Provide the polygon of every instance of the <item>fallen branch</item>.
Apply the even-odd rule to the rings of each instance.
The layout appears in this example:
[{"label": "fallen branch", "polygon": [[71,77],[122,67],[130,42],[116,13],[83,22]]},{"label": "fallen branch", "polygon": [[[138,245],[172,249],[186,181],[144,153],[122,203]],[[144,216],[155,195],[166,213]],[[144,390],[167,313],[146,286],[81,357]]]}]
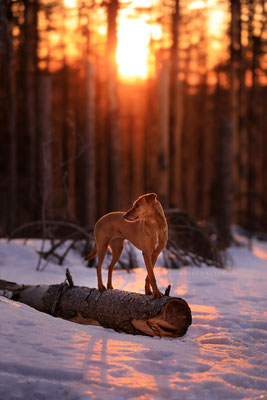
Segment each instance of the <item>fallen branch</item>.
[{"label": "fallen branch", "polygon": [[59,285],[20,285],[15,283],[0,280],[0,288],[5,296],[28,305],[42,312],[74,322],[82,324],[95,325],[111,328],[117,331],[136,335],[141,334],[164,337],[179,337],[185,334],[192,321],[191,315],[191,311],[186,301],[180,298],[165,296],[155,299],[151,296],[136,293],[117,290],[107,290],[103,292],[93,288],[73,286],[73,280],[68,270],[65,282]]},{"label": "fallen branch", "polygon": [[[54,226],[56,228],[60,227],[66,229],[71,229],[75,231],[79,231],[81,235],[81,237],[86,237],[89,241],[91,238],[91,236],[89,232],[93,231],[92,229],[88,230],[85,230],[75,223],[64,221],[46,220],[44,224],[48,227]],[[40,228],[38,229],[42,231],[43,227],[43,221],[39,220],[41,221],[35,221],[23,224],[12,231],[9,237],[9,240],[12,240],[13,238],[20,237],[22,233],[23,234],[25,235],[25,231],[30,231],[31,228]]]},{"label": "fallen branch", "polygon": [[[41,249],[37,252],[39,256],[36,268],[36,270],[44,270],[47,263],[51,258],[55,258],[59,265],[63,265],[65,259],[70,250],[74,248],[75,244],[79,241],[84,241],[84,253],[88,253],[88,245],[92,240],[92,229],[86,230],[74,223],[65,221],[43,220],[27,223],[22,225],[13,230],[9,237],[9,241],[13,238],[22,236],[26,237],[42,237]],[[45,251],[45,242],[50,242],[50,247]],[[42,261],[46,259],[46,263],[41,267]],[[62,246],[67,244],[66,249],[62,250]]]},{"label": "fallen branch", "polygon": [[224,253],[219,248],[219,243],[218,234],[216,227],[206,221],[199,221],[193,218],[187,212],[177,209],[165,210],[165,214],[168,222],[169,230],[169,239],[166,247],[163,252],[164,262],[164,266],[168,268],[178,268],[187,265],[191,265],[200,266],[204,264],[208,266],[215,266],[219,268],[224,268]]},{"label": "fallen branch", "polygon": [[[167,268],[178,268],[188,265],[192,265],[200,267],[204,264],[209,266],[224,267],[224,254],[219,247],[219,237],[216,227],[206,221],[199,221],[193,218],[187,212],[177,209],[164,210],[168,222],[169,230],[169,239],[166,247],[163,252],[163,266]],[[15,229],[11,234],[9,239],[17,237],[42,237],[42,241],[41,248],[38,252],[39,258],[36,270],[44,270],[47,262],[55,259],[59,265],[63,265],[70,250],[78,248],[82,258],[90,252],[94,240],[92,235],[93,229],[84,229],[75,223],[64,221],[46,220],[27,223]],[[133,245],[130,242],[125,244],[125,249],[121,258],[117,264],[117,267],[123,268],[129,271],[137,266],[137,262]],[[88,261],[88,267],[96,267],[96,259]],[[45,263],[41,266],[43,259]]]}]

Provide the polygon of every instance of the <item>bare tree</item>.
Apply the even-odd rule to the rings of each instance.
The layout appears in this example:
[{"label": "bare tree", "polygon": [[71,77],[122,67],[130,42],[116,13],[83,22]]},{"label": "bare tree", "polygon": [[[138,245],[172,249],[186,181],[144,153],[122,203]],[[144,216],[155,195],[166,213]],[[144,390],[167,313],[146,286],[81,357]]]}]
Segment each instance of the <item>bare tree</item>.
[{"label": "bare tree", "polygon": [[17,186],[18,182],[17,169],[17,145],[16,122],[17,115],[16,96],[16,74],[15,55],[13,45],[13,34],[14,20],[13,18],[11,4],[6,5],[4,0],[1,4],[1,17],[3,24],[1,24],[5,42],[5,62],[3,62],[4,68],[4,75],[6,76],[5,85],[6,100],[5,105],[5,112],[7,128],[7,136],[8,170],[7,168],[8,174],[7,197],[8,206],[7,204],[8,216],[7,225],[11,230],[17,222],[18,209],[17,208]]},{"label": "bare tree", "polygon": [[28,156],[26,160],[27,169],[26,173],[27,173],[29,210],[36,213],[36,132],[36,70],[37,48],[36,36],[37,24],[37,10],[38,0],[24,0],[24,66],[25,70],[24,93],[25,98],[24,107],[25,122],[26,128],[27,148]]},{"label": "bare tree", "polygon": [[165,207],[168,205],[169,187],[169,175],[170,171],[169,166],[169,112],[170,103],[169,99],[170,81],[170,75],[168,66],[166,61],[162,64],[159,76],[159,107],[160,111],[159,116],[159,132],[158,155],[158,178],[159,186],[158,193],[160,197],[162,203]]},{"label": "bare tree", "polygon": [[85,125],[84,129],[85,133],[85,141],[86,150],[83,156],[84,162],[84,224],[91,226],[95,223],[96,217],[96,198],[95,175],[95,144],[94,107],[94,67],[92,63],[86,58],[85,67],[86,72],[85,77],[86,88],[85,111]]},{"label": "bare tree", "polygon": [[241,65],[241,9],[240,0],[231,0],[231,8],[230,37],[231,41],[230,48],[231,53],[230,56],[230,79],[231,87],[230,91],[231,111],[232,126],[233,132],[233,178],[235,183],[238,184],[239,178],[238,164],[239,142],[239,132],[240,126],[239,124],[240,120],[239,118],[240,114],[239,110],[240,102],[239,94]]},{"label": "bare tree", "polygon": [[170,168],[169,191],[169,201],[171,207],[178,207],[181,197],[181,121],[180,94],[179,79],[178,75],[179,69],[179,34],[180,12],[180,4],[179,0],[174,0],[174,9],[171,17],[172,19],[171,33],[172,37],[172,44],[170,54],[170,109],[169,116],[170,120],[169,135],[170,135],[169,142]]},{"label": "bare tree", "polygon": [[39,73],[38,80],[38,134],[37,142],[38,164],[38,187],[41,200],[41,215],[43,220],[46,218],[51,218],[53,185],[52,172],[52,97],[52,92],[51,77],[47,72]]},{"label": "bare tree", "polygon": [[119,0],[111,0],[106,4],[107,10],[107,18],[108,22],[107,27],[107,119],[106,123],[107,145],[107,150],[108,164],[107,168],[108,180],[108,186],[109,188],[108,193],[107,206],[108,210],[117,210],[119,206],[119,120],[118,109],[117,86],[117,68],[116,59],[117,37],[117,17],[119,6]]},{"label": "bare tree", "polygon": [[[259,226],[259,221],[261,217],[261,211],[260,192],[264,192],[264,188],[261,183],[261,172],[264,168],[262,164],[263,157],[262,137],[263,133],[261,132],[259,127],[261,99],[259,99],[261,91],[258,76],[261,66],[261,56],[264,52],[263,42],[264,30],[266,24],[267,10],[261,19],[257,11],[258,6],[262,3],[250,0],[248,4],[249,17],[248,20],[248,44],[251,55],[249,63],[251,74],[251,84],[248,90],[247,113],[247,193],[246,226],[252,231],[256,231]],[[257,20],[261,21],[258,32],[256,30]],[[264,11],[264,3],[262,7]]]},{"label": "bare tree", "polygon": [[233,160],[233,130],[232,121],[223,117],[218,120],[219,129],[218,131],[217,150],[218,154],[217,177],[217,194],[216,192],[217,204],[216,216],[217,228],[220,236],[219,238],[220,244],[223,249],[230,245],[232,238],[231,232],[233,197],[233,174],[232,170]]}]

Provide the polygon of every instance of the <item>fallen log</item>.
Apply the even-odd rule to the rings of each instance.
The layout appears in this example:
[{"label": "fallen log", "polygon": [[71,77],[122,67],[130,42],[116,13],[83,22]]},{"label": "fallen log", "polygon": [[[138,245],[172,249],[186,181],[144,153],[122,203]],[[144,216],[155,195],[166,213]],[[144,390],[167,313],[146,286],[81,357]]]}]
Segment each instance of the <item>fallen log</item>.
[{"label": "fallen log", "polygon": [[192,321],[191,315],[191,311],[186,301],[180,298],[165,296],[156,299],[151,296],[136,293],[117,290],[112,290],[100,291],[94,288],[74,286],[71,276],[68,271],[67,279],[64,283],[57,285],[21,285],[11,282],[0,280],[0,288],[3,292],[3,295],[12,299],[28,305],[42,312],[74,322],[82,324],[95,325],[111,328],[119,332],[123,332],[136,335],[143,334],[151,336],[170,337],[179,337],[185,334]]}]

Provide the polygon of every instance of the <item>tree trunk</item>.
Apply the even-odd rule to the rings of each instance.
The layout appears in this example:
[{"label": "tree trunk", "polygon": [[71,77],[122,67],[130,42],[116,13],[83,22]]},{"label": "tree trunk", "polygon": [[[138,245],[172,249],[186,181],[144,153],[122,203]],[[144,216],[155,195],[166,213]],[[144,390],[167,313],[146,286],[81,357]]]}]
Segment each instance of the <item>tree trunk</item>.
[{"label": "tree trunk", "polygon": [[170,106],[169,97],[169,92],[170,82],[169,69],[167,64],[164,61],[160,71],[159,78],[159,113],[159,131],[158,154],[158,194],[164,207],[168,207],[169,175],[169,104]]},{"label": "tree trunk", "polygon": [[29,217],[31,218],[35,215],[36,207],[36,126],[36,66],[36,26],[37,22],[36,9],[36,0],[26,1],[24,0],[24,4],[25,10],[24,14],[25,18],[24,25],[24,51],[25,73],[25,81],[24,92],[25,100],[24,105],[27,146],[26,148],[27,156],[24,160],[27,166],[27,178],[26,182],[25,193],[28,193],[28,201],[27,208],[30,212]]},{"label": "tree trunk", "polygon": [[65,212],[65,218],[72,220],[76,220],[76,162],[75,164],[76,156],[76,117],[74,107],[73,95],[76,89],[74,89],[70,65],[68,65],[66,40],[67,32],[66,25],[68,18],[63,5],[62,14],[61,41],[62,65],[61,98],[63,111],[62,114],[63,121],[62,122],[62,141],[61,145],[62,149],[62,179],[61,186],[63,186],[63,192],[64,194],[62,208]]},{"label": "tree trunk", "polygon": [[[239,138],[240,120],[240,88],[241,66],[241,9],[240,0],[231,0],[231,13],[230,34],[231,44],[230,51],[231,49],[230,80],[231,87],[230,92],[231,116],[232,120],[233,130],[232,136],[233,144],[233,180],[236,187],[238,187],[239,181],[239,165],[238,165],[240,146]],[[234,214],[238,213],[238,205],[236,210],[235,208]],[[237,202],[233,202],[234,208],[237,204]]]},{"label": "tree trunk", "polygon": [[37,148],[37,152],[38,158],[37,162],[38,168],[38,173],[37,182],[40,200],[41,200],[41,215],[42,219],[51,218],[52,214],[52,185],[53,181],[52,176],[52,105],[51,101],[52,95],[51,78],[48,73],[39,74],[38,81],[38,127]]},{"label": "tree trunk", "polygon": [[184,335],[192,321],[191,315],[191,311],[188,305],[183,299],[165,296],[159,299],[155,299],[151,296],[136,293],[117,290],[107,290],[103,292],[92,288],[73,286],[73,282],[67,271],[69,284],[65,283],[58,285],[49,285],[27,286],[0,280],[0,290],[4,290],[4,295],[8,296],[8,292],[12,292],[11,299],[28,305],[42,312],[78,323],[92,325],[96,325],[114,329],[119,332],[123,332],[136,335],[143,334],[151,336],[170,337],[178,337]]},{"label": "tree trunk", "polygon": [[[158,93],[157,81],[153,78],[147,79],[147,89],[146,120],[146,124],[144,132],[144,175],[144,192],[146,193],[158,191],[158,137],[159,131],[158,127],[159,123],[159,108],[158,103],[154,101],[157,97]],[[135,157],[134,162],[138,163]]]},{"label": "tree trunk", "polygon": [[85,71],[86,96],[85,124],[85,140],[86,150],[83,156],[83,172],[84,180],[83,184],[84,188],[83,225],[93,226],[96,221],[96,196],[95,173],[95,123],[94,116],[95,112],[94,99],[94,66],[90,61],[86,60]]},{"label": "tree trunk", "polygon": [[76,201],[75,190],[75,169],[76,147],[76,125],[75,116],[71,100],[71,82],[70,71],[65,59],[64,57],[64,62],[62,74],[62,87],[63,105],[64,109],[63,114],[63,135],[62,139],[63,157],[63,183],[64,195],[66,206],[66,215],[69,220],[75,220],[76,216],[75,205]]},{"label": "tree trunk", "polygon": [[260,190],[258,190],[259,184],[261,157],[261,147],[259,144],[261,135],[258,128],[259,124],[259,111],[260,101],[258,100],[259,94],[258,90],[259,84],[257,77],[260,66],[259,56],[264,52],[261,46],[261,37],[256,35],[254,29],[256,14],[254,1],[250,0],[249,5],[248,38],[252,54],[250,62],[251,77],[252,79],[251,86],[248,90],[248,109],[247,132],[247,204],[245,225],[252,233],[259,229],[258,224],[260,216],[259,203],[259,194]]},{"label": "tree trunk", "polygon": [[218,178],[217,195],[217,210],[216,215],[217,227],[220,235],[221,245],[224,249],[229,246],[232,238],[231,233],[232,211],[233,174],[232,173],[232,152],[233,130],[231,121],[221,118],[219,122],[218,143],[218,170],[217,174]]},{"label": "tree trunk", "polygon": [[[6,207],[8,215],[7,216],[7,230],[11,232],[17,223],[18,210],[17,209],[17,189],[18,185],[17,166],[17,144],[16,121],[17,114],[16,99],[16,76],[15,57],[14,53],[12,32],[13,28],[13,21],[11,18],[6,20],[6,59],[4,63],[6,79],[5,84],[6,100],[5,104],[6,104],[5,110],[7,129],[8,160],[7,173],[8,178],[7,189],[7,202]],[[11,9],[7,7],[6,10],[11,14]],[[4,12],[4,7],[2,6]]]},{"label": "tree trunk", "polygon": [[108,188],[107,209],[109,211],[113,211],[118,210],[120,205],[119,202],[119,123],[118,106],[117,83],[117,68],[116,59],[117,37],[117,17],[119,6],[119,0],[111,0],[107,5],[108,23],[107,46],[107,113],[106,130],[108,151],[107,155],[108,159],[108,166],[107,170],[109,190]]},{"label": "tree trunk", "polygon": [[170,58],[171,63],[170,68],[170,108],[169,119],[170,123],[169,140],[170,172],[169,187],[169,203],[170,207],[178,207],[181,200],[181,100],[181,93],[179,93],[179,79],[178,75],[179,69],[179,59],[178,55],[179,49],[179,31],[180,9],[179,0],[174,0],[174,11],[172,17],[172,44]]}]

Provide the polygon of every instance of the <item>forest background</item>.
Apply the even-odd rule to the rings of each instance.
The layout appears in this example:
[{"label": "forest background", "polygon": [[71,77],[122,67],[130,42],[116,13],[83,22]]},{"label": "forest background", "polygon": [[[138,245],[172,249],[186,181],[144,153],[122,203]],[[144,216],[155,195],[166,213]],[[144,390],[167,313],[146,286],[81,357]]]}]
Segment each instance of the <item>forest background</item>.
[{"label": "forest background", "polygon": [[143,193],[156,192],[164,207],[183,209],[200,221],[214,221],[225,245],[229,244],[231,223],[239,224],[252,232],[267,232],[267,51],[267,3],[263,0],[147,0],[143,1],[19,0],[0,0],[0,232],[0,236],[6,236],[16,227],[29,221],[60,220],[73,222],[87,229],[104,213],[117,210],[127,210],[135,199]]}]

